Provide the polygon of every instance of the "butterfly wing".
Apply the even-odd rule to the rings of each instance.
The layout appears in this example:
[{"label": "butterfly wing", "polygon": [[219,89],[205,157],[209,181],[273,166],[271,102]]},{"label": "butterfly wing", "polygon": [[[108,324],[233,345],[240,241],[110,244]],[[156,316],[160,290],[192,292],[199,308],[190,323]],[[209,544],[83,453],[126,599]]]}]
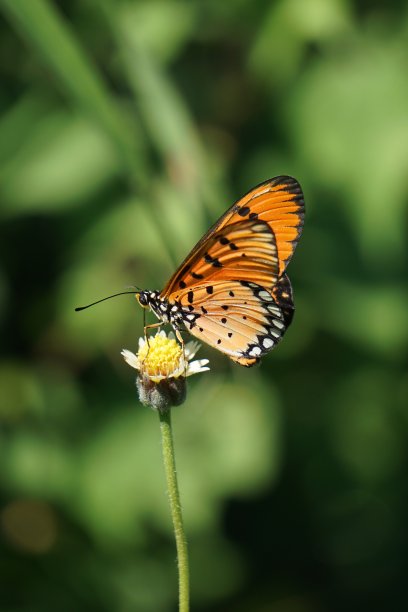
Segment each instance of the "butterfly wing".
[{"label": "butterfly wing", "polygon": [[216,348],[227,355],[233,360],[243,365],[248,366],[254,365],[261,357],[274,348],[281,339],[286,330],[285,314],[270,292],[263,287],[249,281],[226,280],[213,282],[211,295],[208,294],[206,285],[194,288],[194,307],[188,300],[188,291],[180,295],[180,304],[185,314],[184,321],[188,330],[199,339]]},{"label": "butterfly wing", "polygon": [[160,298],[166,300],[181,316],[188,330],[196,337],[226,354],[233,360],[245,366],[253,365],[276,345],[283,336],[293,316],[293,303],[290,283],[285,271],[299,238],[303,225],[304,206],[301,188],[295,179],[288,177],[277,177],[259,185],[234,204],[203,237],[177,270],[161,293]]},{"label": "butterfly wing", "polygon": [[172,291],[167,295],[163,291],[161,295],[172,303],[180,300],[181,296],[188,295],[191,303],[195,300],[194,287],[205,285],[207,290],[207,297],[211,296],[212,286],[216,281],[243,279],[264,286],[271,287],[275,285],[278,278],[279,263],[275,238],[268,225],[264,222],[253,220],[242,221],[227,225],[211,234],[196,252],[194,262],[175,285],[174,282]]},{"label": "butterfly wing", "polygon": [[[272,288],[277,279],[283,274],[298,242],[303,227],[304,203],[301,187],[295,179],[287,176],[279,176],[262,183],[250,191],[237,202],[211,227],[186,258],[161,292],[161,297],[171,299],[178,290],[197,285],[197,281],[207,281],[226,277],[232,264],[239,273],[236,277],[250,280],[268,288]],[[230,227],[247,222],[247,225],[240,225],[241,230],[246,229],[247,235],[257,224],[249,225],[256,221],[264,223],[269,229],[275,243],[277,262],[277,267],[273,265],[273,273],[267,273],[264,266],[241,265],[237,267],[236,259],[231,252],[240,250],[239,256],[252,262],[252,256],[243,237],[238,243],[233,236],[229,235]],[[251,267],[251,278],[243,276]],[[218,235],[218,241],[213,238]],[[259,279],[256,275],[260,272]]]}]

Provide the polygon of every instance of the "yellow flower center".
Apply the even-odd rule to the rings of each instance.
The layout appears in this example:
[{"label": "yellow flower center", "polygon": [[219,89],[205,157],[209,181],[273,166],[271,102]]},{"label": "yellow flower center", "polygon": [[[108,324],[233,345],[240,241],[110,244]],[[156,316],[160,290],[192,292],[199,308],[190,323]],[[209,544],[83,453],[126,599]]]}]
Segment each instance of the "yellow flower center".
[{"label": "yellow flower center", "polygon": [[141,371],[150,377],[161,375],[169,378],[179,366],[182,355],[182,349],[175,339],[170,338],[157,334],[156,336],[149,338],[149,343],[145,343],[138,352],[138,357],[141,364]]}]

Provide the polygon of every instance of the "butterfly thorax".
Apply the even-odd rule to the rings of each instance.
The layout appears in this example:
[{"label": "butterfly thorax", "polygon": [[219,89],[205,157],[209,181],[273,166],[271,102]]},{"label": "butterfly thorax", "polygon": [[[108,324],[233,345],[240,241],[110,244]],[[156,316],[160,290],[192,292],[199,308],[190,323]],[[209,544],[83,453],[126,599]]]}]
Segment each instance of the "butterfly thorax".
[{"label": "butterfly thorax", "polygon": [[142,307],[149,308],[155,314],[157,318],[165,323],[169,323],[176,329],[181,329],[183,322],[183,314],[181,305],[174,304],[170,304],[166,298],[161,297],[160,291],[143,290],[138,295],[138,300]]}]

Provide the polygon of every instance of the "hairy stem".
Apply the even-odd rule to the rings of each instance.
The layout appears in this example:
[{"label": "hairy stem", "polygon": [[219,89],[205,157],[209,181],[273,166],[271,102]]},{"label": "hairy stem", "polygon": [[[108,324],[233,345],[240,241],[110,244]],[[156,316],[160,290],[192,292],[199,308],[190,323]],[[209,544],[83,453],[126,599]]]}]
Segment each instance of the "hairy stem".
[{"label": "hairy stem", "polygon": [[169,501],[176,542],[179,582],[179,612],[189,612],[189,575],[188,552],[183,522],[177,478],[171,420],[171,410],[167,410],[163,412],[159,411],[163,457],[166,477]]}]

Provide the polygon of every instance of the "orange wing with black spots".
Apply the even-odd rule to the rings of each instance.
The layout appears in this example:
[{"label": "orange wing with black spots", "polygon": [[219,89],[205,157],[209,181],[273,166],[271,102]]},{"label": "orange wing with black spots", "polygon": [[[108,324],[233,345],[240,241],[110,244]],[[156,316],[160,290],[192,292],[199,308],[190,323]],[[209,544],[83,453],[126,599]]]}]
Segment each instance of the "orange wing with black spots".
[{"label": "orange wing with black spots", "polygon": [[[304,200],[300,185],[293,177],[279,176],[262,183],[250,191],[234,204],[208,231],[192,250],[169,281],[161,293],[162,297],[168,298],[179,289],[197,284],[197,280],[210,280],[220,276],[220,268],[228,269],[232,251],[237,247],[240,249],[240,256],[251,262],[251,254],[246,252],[244,240],[238,245],[229,234],[235,224],[258,221],[266,224],[274,238],[278,263],[276,274],[266,286],[272,288],[277,278],[283,274],[293,254],[303,228],[304,212]],[[247,224],[247,237],[251,232],[251,228],[258,226]],[[220,242],[214,239],[215,234],[220,234]],[[223,256],[229,254],[225,262]],[[263,275],[261,284],[265,284]],[[222,240],[230,241],[223,244]]]},{"label": "orange wing with black spots", "polygon": [[278,279],[279,269],[279,262],[275,237],[266,222],[255,220],[241,220],[236,223],[227,225],[213,232],[201,246],[196,247],[192,263],[183,265],[184,270],[183,274],[177,274],[169,292],[165,289],[160,295],[172,302],[178,300],[181,295],[203,285],[210,287],[217,281],[233,280],[240,279],[253,282],[266,287],[273,287]]},{"label": "orange wing with black spots", "polygon": [[241,365],[251,366],[274,347],[280,341],[292,319],[294,310],[291,286],[285,271],[301,234],[304,216],[304,204],[302,191],[297,181],[290,177],[276,177],[257,186],[231,207],[210,229],[194,248],[169,281],[159,296],[160,304],[155,304],[155,312],[160,319],[160,311],[167,312],[168,319],[176,328],[181,320],[191,334],[224,353]]},{"label": "orange wing with black spots", "polygon": [[184,321],[188,331],[199,339],[228,355],[232,360],[242,365],[253,366],[261,357],[274,348],[284,335],[287,325],[285,314],[273,297],[265,288],[249,281],[229,281],[217,281],[212,284],[210,295],[206,286],[196,287],[193,292],[194,300],[188,290],[182,293],[179,302],[182,308],[186,310]]}]

